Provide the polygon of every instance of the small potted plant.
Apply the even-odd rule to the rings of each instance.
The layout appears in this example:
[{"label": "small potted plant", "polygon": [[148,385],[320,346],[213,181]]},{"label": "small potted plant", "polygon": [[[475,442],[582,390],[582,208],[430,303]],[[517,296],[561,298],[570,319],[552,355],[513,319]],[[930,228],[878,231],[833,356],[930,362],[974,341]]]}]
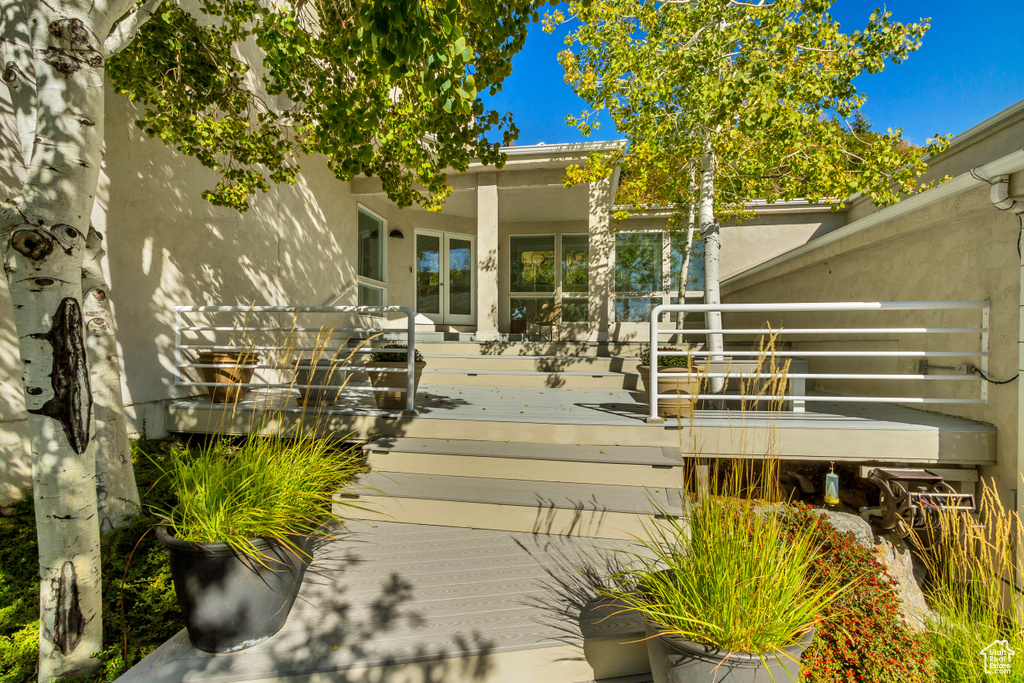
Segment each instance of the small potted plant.
[{"label": "small potted plant", "polygon": [[833,578],[811,576],[817,549],[810,531],[796,534],[775,512],[761,513],[752,504],[711,498],[691,506],[683,521],[670,516],[648,529],[651,537],[643,542],[643,550],[627,554],[626,570],[614,577],[611,586],[600,591],[643,616],[654,683],[704,683],[712,681],[755,683],[799,680],[800,657],[812,638],[813,626],[842,589]]},{"label": "small potted plant", "polygon": [[[666,346],[658,348],[659,358],[658,372],[671,374],[673,376],[658,378],[658,394],[676,394],[674,398],[663,398],[658,400],[658,414],[663,417],[686,417],[691,415],[693,407],[692,397],[699,393],[700,379],[691,369],[689,355],[661,355],[661,352],[684,353],[684,349]],[[638,370],[646,393],[650,396],[650,351],[644,350],[641,354]]]},{"label": "small potted plant", "polygon": [[250,647],[272,636],[284,625],[313,555],[313,541],[330,536],[324,524],[332,519],[332,497],[362,467],[354,449],[346,448],[329,439],[298,432],[284,436],[251,436],[238,447],[225,440],[215,441],[194,453],[183,450],[175,451],[163,474],[177,502],[173,509],[156,511],[166,520],[157,530],[157,537],[169,552],[172,578],[190,641],[196,648],[209,652],[230,652]]},{"label": "small potted plant", "polygon": [[204,382],[215,384],[207,387],[212,403],[230,403],[242,400],[248,392],[248,387],[243,386],[251,381],[254,371],[253,366],[259,363],[260,357],[257,352],[242,350],[232,350],[228,351],[202,351],[197,354],[197,359]]},{"label": "small potted plant", "polygon": [[[374,396],[379,409],[401,409],[406,407],[407,373],[400,371],[408,369],[408,348],[406,344],[392,343],[384,346],[372,352],[369,362],[365,364],[371,385],[376,388],[394,389],[390,391],[375,391]],[[414,393],[418,386],[425,363],[423,355],[417,348],[414,355]]]}]

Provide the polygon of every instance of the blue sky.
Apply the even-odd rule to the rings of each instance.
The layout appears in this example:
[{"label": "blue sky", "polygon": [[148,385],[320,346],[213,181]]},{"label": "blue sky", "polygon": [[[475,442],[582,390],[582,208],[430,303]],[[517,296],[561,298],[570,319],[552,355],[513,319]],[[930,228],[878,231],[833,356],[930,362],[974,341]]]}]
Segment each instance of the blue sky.
[{"label": "blue sky", "polygon": [[[932,29],[925,35],[922,47],[901,65],[888,65],[881,74],[862,76],[857,84],[869,99],[863,110],[875,130],[903,127],[905,137],[917,145],[937,133],[959,133],[1024,98],[1024,64],[1021,60],[1021,28],[1024,24],[1024,0],[1003,0],[985,3],[968,0],[891,0],[887,7],[902,22],[932,17]],[[504,89],[488,103],[499,111],[510,110],[521,132],[517,144],[570,142],[588,139],[564,123],[566,114],[577,114],[586,107],[563,81],[563,72],[555,57],[563,46],[564,30],[552,35],[544,34],[539,25],[532,26],[524,50],[515,58],[513,74],[506,80]],[[874,0],[835,0],[832,12],[847,32],[862,28],[872,10],[882,4]],[[606,117],[601,128],[590,135],[591,140],[615,140],[619,135]]]}]

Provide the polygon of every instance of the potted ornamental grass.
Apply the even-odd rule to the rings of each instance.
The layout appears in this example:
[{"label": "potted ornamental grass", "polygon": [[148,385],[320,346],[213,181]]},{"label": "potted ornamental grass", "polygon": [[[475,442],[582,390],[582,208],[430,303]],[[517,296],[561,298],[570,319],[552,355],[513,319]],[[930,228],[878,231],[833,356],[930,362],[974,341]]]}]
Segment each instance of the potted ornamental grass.
[{"label": "potted ornamental grass", "polygon": [[[402,409],[406,407],[407,377],[408,361],[408,345],[393,342],[371,352],[370,360],[365,365],[371,385],[376,388],[391,389],[384,391],[374,391],[377,407],[383,409]],[[422,353],[417,348],[414,353],[414,393],[419,384],[425,363]]]},{"label": "potted ornamental grass", "polygon": [[767,513],[749,500],[737,502],[735,498],[712,497],[692,505],[682,519],[669,516],[648,528],[649,539],[642,541],[642,550],[626,554],[625,568],[602,593],[643,616],[654,683],[707,683],[715,680],[736,683],[762,683],[799,680],[801,652],[810,644],[814,625],[842,589],[835,580],[813,574],[817,549],[810,529],[795,533],[771,507]]},{"label": "potted ornamental grass", "polygon": [[332,496],[362,468],[357,450],[307,431],[275,436],[249,435],[239,446],[222,438],[194,451],[175,450],[164,470],[164,480],[177,501],[173,509],[156,511],[166,520],[157,530],[157,537],[168,550],[173,582],[190,641],[196,648],[209,652],[233,652],[256,644],[276,633],[284,624],[313,555],[313,542],[330,536],[326,524],[332,520]]},{"label": "potted ornamental grass", "polygon": [[[674,347],[658,347],[658,372],[669,376],[658,377],[658,394],[674,394],[674,397],[658,399],[658,414],[663,417],[689,417],[692,413],[694,401],[693,397],[699,394],[701,384],[699,375],[692,369],[690,355],[659,355],[663,352],[684,353],[685,349]],[[646,349],[640,355],[640,363],[637,368],[649,400],[651,390],[650,385],[650,351]]]}]

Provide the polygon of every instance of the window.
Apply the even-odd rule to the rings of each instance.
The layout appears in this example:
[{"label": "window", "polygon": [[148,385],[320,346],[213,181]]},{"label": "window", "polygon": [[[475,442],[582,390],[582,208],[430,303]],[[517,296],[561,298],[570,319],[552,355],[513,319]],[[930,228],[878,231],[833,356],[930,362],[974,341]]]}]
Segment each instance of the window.
[{"label": "window", "polygon": [[555,235],[542,235],[540,236],[511,236],[510,241],[510,260],[511,292],[546,292],[550,293],[555,291]]},{"label": "window", "polygon": [[360,206],[358,210],[358,260],[357,271],[359,283],[358,288],[358,304],[362,306],[384,306],[386,298],[386,259],[385,255],[387,227],[383,218]]},{"label": "window", "polygon": [[561,242],[562,292],[587,292],[589,280],[589,234],[562,234]]},{"label": "window", "polygon": [[[685,291],[704,291],[704,248],[702,240],[695,240],[691,248],[690,260]],[[686,234],[685,230],[672,232],[670,236],[671,247],[671,277],[669,289],[674,291],[678,289],[678,283],[685,251]]]},{"label": "window", "polygon": [[[616,235],[615,265],[615,319],[620,322],[648,322],[651,310],[659,304],[678,301],[678,289],[683,260],[686,253],[686,231],[652,232],[622,233]],[[685,290],[690,291],[702,291],[704,278],[703,259],[703,245],[698,241],[693,245]]]}]

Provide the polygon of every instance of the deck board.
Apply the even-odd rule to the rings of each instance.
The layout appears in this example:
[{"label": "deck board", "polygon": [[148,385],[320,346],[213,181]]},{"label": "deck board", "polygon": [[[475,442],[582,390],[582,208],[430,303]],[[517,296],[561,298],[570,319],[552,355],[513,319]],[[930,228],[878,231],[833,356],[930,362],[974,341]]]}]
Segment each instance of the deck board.
[{"label": "deck board", "polygon": [[792,459],[966,465],[990,464],[995,462],[995,429],[992,425],[893,404],[862,404],[809,402],[807,413],[778,413],[699,410],[693,420],[646,425],[647,407],[644,393],[626,390],[422,385],[417,396],[417,416],[379,410],[373,405],[371,392],[360,386],[349,386],[340,404],[320,409],[320,413],[298,407],[286,391],[255,392],[235,407],[211,404],[206,396],[173,399],[168,406],[169,428],[173,431],[243,433],[262,426],[262,421],[272,414],[276,424],[315,420],[327,429],[365,439],[375,435],[430,439],[452,439],[556,445],[640,446],[699,452],[706,457],[741,457],[764,452],[749,436],[753,433],[777,433],[778,456]]},{"label": "deck board", "polygon": [[[392,522],[353,522],[334,540],[318,544],[313,565],[285,627],[276,636],[246,651],[214,656],[192,648],[181,631],[119,679],[123,683],[166,683],[183,681],[360,680],[354,672],[376,667],[423,666],[443,675],[425,680],[491,680],[460,669],[470,666],[486,671],[503,653],[539,653],[574,660],[573,671],[586,670],[583,639],[634,638],[639,628],[633,617],[599,618],[582,606],[596,594],[587,573],[608,574],[617,563],[617,550],[633,547],[631,542],[415,525]],[[588,678],[570,677],[563,683],[575,683]]]}]

